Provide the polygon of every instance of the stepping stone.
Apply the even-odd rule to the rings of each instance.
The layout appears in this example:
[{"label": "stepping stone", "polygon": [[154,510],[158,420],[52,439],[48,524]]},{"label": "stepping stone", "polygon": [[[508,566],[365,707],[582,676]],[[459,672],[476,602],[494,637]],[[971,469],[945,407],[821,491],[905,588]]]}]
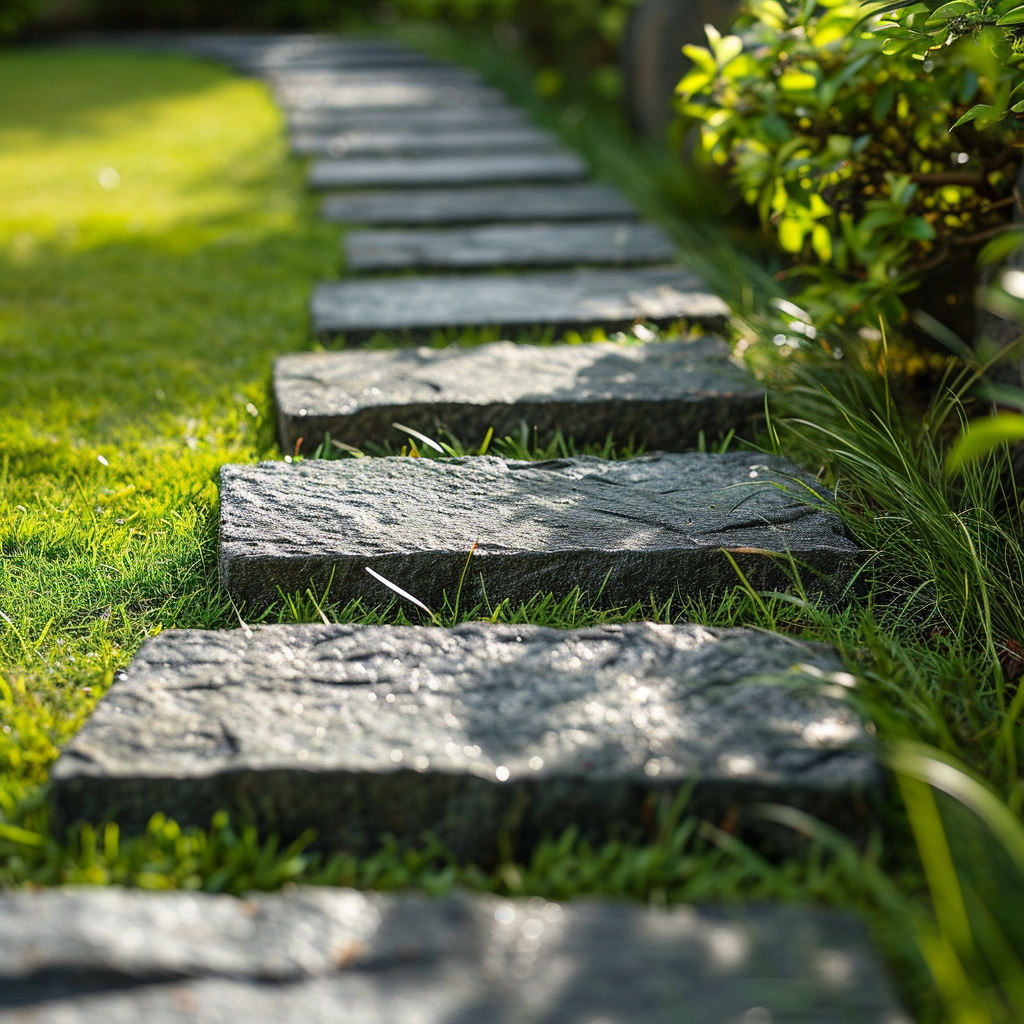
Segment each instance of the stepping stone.
[{"label": "stepping stone", "polygon": [[666,262],[676,257],[676,245],[656,225],[630,222],[605,221],[596,223],[564,224],[488,225],[466,228],[351,231],[343,239],[346,266],[351,271],[369,271],[415,269],[471,269],[522,266],[623,265]]},{"label": "stepping stone", "polygon": [[[831,597],[849,583],[862,558],[836,515],[813,501],[813,481],[784,459],[739,452],[726,454],[649,455],[621,462],[585,457],[530,463],[490,457],[437,460],[421,458],[348,459],[221,467],[220,577],[232,598],[256,615],[285,595],[312,591],[341,603],[360,598],[372,605],[392,596],[366,574],[368,566],[436,610],[454,598],[464,571],[463,604],[527,601],[540,592],[564,596],[577,587],[589,599],[616,606],[718,594],[738,584],[736,571],[722,550],[730,551],[757,590],[787,590],[791,560],[801,564],[806,587]],[[475,544],[475,555],[467,572],[467,555]]]},{"label": "stepping stone", "polygon": [[505,96],[497,89],[453,84],[382,82],[377,84],[351,85],[317,88],[313,86],[278,90],[278,102],[285,107],[297,107],[310,110],[322,107],[340,109],[406,107],[485,107],[504,104]]},{"label": "stepping stone", "polygon": [[443,68],[452,66],[414,52],[395,50],[391,51],[345,52],[333,54],[257,58],[248,63],[250,69],[262,74],[284,71],[359,70],[398,70]]},{"label": "stepping stone", "polygon": [[272,84],[286,92],[312,87],[325,91],[340,88],[395,84],[436,87],[450,85],[457,87],[483,87],[487,84],[480,75],[462,68],[438,66],[406,69],[392,68],[349,70],[278,70],[269,72],[266,77]]},{"label": "stepping stone", "polygon": [[127,831],[139,832],[158,809],[183,825],[205,825],[219,808],[238,811],[248,803],[262,832],[289,838],[315,827],[324,847],[369,856],[387,833],[405,847],[431,832],[461,860],[492,864],[503,834],[522,858],[543,836],[558,837],[570,823],[589,840],[650,838],[657,797],[694,783],[689,810],[716,821],[754,801],[786,801],[846,830],[862,832],[882,776],[866,730],[842,696],[847,676],[832,651],[759,630],[633,624],[576,630],[474,623],[452,628],[303,624],[228,631],[168,630],[148,642],[61,755],[51,774],[51,819],[59,836],[70,822],[117,820]]},{"label": "stepping stone", "polygon": [[550,271],[493,276],[437,275],[321,283],[314,291],[311,302],[313,332],[320,336],[344,334],[349,342],[382,331],[428,332],[437,328],[496,325],[511,330],[541,324],[560,328],[583,329],[602,326],[610,330],[626,327],[641,319],[666,325],[682,318],[718,330],[730,312],[723,301],[711,293],[696,275],[678,266],[645,269]]},{"label": "stepping stone", "polygon": [[405,189],[362,191],[325,197],[321,208],[322,216],[328,221],[353,224],[402,225],[547,220],[582,220],[604,218],[633,218],[637,212],[620,193],[607,185],[589,182],[568,184],[432,189]]},{"label": "stepping stone", "polygon": [[511,106],[497,105],[492,107],[445,107],[429,108],[421,107],[366,110],[295,110],[288,112],[289,127],[294,132],[335,133],[349,131],[392,131],[396,132],[437,131],[480,131],[527,125],[527,119],[522,111]]},{"label": "stepping stone", "polygon": [[524,422],[531,433],[546,442],[558,429],[578,443],[602,443],[609,434],[651,448],[677,450],[697,445],[701,431],[711,439],[735,429],[743,433],[763,409],[764,392],[750,376],[730,363],[728,346],[715,339],[625,346],[612,343],[540,346],[498,342],[470,348],[429,348],[289,354],[278,359],[273,374],[281,447],[291,455],[302,440],[301,450],[310,454],[329,432],[333,439],[353,446],[406,439],[392,427],[395,421],[435,437],[444,429],[468,446],[479,446],[490,427],[498,438],[515,433]]},{"label": "stepping stone", "polygon": [[386,156],[418,154],[447,155],[471,152],[491,153],[505,151],[519,152],[559,148],[560,143],[552,134],[532,127],[493,128],[465,131],[406,131],[354,130],[343,133],[302,133],[291,136],[291,152],[302,155],[323,154],[336,158],[361,155]]},{"label": "stepping stone", "polygon": [[511,154],[472,154],[448,156],[333,159],[315,160],[309,169],[308,186],[314,189],[324,189],[369,186],[400,186],[423,187],[443,185],[451,186],[517,182],[578,181],[587,176],[587,166],[576,154],[566,151]]},{"label": "stepping stone", "polygon": [[569,904],[457,894],[440,899],[411,894],[396,895],[304,886],[289,894],[250,893],[242,899],[218,894],[84,888],[13,892],[0,896],[0,926],[8,962],[0,966],[0,1021],[4,1024],[182,1024],[186,1021],[285,1024],[388,1022],[392,1024],[535,1024],[573,1021],[678,1024],[684,1006],[687,1024],[783,1024],[908,1024],[861,922],[851,915],[820,908],[765,905],[699,906],[657,910],[622,901],[581,900]]}]

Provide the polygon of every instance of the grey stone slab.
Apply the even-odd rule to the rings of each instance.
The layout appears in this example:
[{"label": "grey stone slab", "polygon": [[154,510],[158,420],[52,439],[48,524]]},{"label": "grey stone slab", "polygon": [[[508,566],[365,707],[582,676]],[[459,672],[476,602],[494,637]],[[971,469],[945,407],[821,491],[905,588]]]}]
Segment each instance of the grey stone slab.
[{"label": "grey stone slab", "polygon": [[300,625],[226,631],[168,630],[147,642],[58,760],[51,774],[51,809],[58,830],[74,820],[117,820],[129,831],[141,830],[157,809],[184,824],[205,824],[220,807],[255,816],[261,830],[291,838],[312,826],[326,848],[370,854],[387,834],[408,845],[429,831],[460,858],[490,865],[503,835],[522,857],[544,836],[557,837],[571,824],[596,843],[614,834],[639,840],[652,837],[658,796],[694,783],[689,809],[716,821],[752,802],[784,800],[851,832],[864,830],[881,776],[867,733],[844,699],[842,665],[829,650],[760,631],[642,623],[570,631],[483,623],[455,627]]},{"label": "grey stone slab", "polygon": [[254,73],[265,74],[283,71],[358,70],[389,70],[432,69],[452,66],[417,53],[395,49],[391,51],[355,51],[332,53],[258,57],[247,62],[247,69]]},{"label": "grey stone slab", "polygon": [[416,335],[447,327],[499,326],[509,330],[538,324],[575,329],[593,327],[620,328],[641,320],[664,324],[682,319],[719,329],[728,318],[728,307],[692,272],[675,267],[549,271],[488,276],[434,275],[325,283],[316,286],[311,301],[312,327],[319,336],[345,335],[350,342],[383,331],[406,331]]},{"label": "grey stone slab", "polygon": [[[249,1024],[381,1024],[577,1024],[584,1020],[616,1024],[679,1024],[682,1006],[687,1024],[770,1021],[780,1024],[908,1024],[862,924],[850,915],[822,909],[760,905],[706,906],[653,910],[622,902],[579,901],[569,904],[457,894],[441,899],[301,887],[292,895],[253,894],[245,897],[91,889],[10,893],[0,898],[0,919],[21,925],[7,930],[3,946],[25,965],[21,987],[0,984],[0,1021],[39,1024],[171,1024],[245,1021]],[[282,941],[267,963],[261,927]],[[276,968],[291,957],[299,976]],[[238,953],[236,962],[225,965],[224,949]],[[31,986],[42,976],[52,984]]]},{"label": "grey stone slab", "polygon": [[290,141],[292,152],[302,155],[328,155],[335,158],[365,155],[380,156],[402,156],[411,154],[444,155],[472,152],[483,153],[536,151],[557,148],[561,144],[552,134],[533,127],[492,128],[479,125],[470,130],[448,131],[425,130],[404,131],[356,130],[340,133],[293,133]]},{"label": "grey stone slab", "polygon": [[617,462],[587,457],[528,463],[490,457],[447,460],[404,458],[325,460],[221,468],[220,578],[234,600],[257,613],[286,594],[313,592],[344,602],[357,597],[375,603],[391,596],[365,573],[369,566],[435,609],[454,597],[472,545],[477,545],[462,591],[464,607],[480,602],[525,601],[539,593],[567,594],[577,587],[590,598],[616,605],[718,593],[738,582],[724,549],[731,552],[758,590],[786,589],[790,556],[803,566],[806,586],[831,593],[848,583],[861,557],[836,516],[811,500],[811,481],[784,459],[742,453],[653,455]]},{"label": "grey stone slab", "polygon": [[403,107],[388,109],[323,110],[295,110],[288,112],[288,126],[294,132],[333,133],[349,131],[458,131],[493,130],[503,127],[527,125],[527,119],[523,111],[509,105],[496,105],[487,108],[471,107]]},{"label": "grey stone slab", "polygon": [[663,263],[677,257],[676,245],[657,225],[634,222],[603,221],[595,223],[562,223],[500,224],[461,228],[350,231],[343,240],[346,267],[352,271],[373,271],[415,269],[475,269],[479,268],[643,264]]},{"label": "grey stone slab", "polygon": [[399,85],[470,88],[485,87],[485,82],[479,74],[455,67],[419,67],[415,68],[369,68],[353,70],[320,69],[292,70],[284,69],[269,71],[266,75],[267,80],[287,96],[311,86],[323,91],[353,87]]},{"label": "grey stone slab", "polygon": [[372,186],[397,186],[416,187],[472,185],[540,181],[578,181],[587,176],[587,165],[576,155],[566,150],[535,153],[470,154],[450,156],[322,159],[315,160],[309,169],[308,184],[314,189],[349,188]]},{"label": "grey stone slab", "polygon": [[678,450],[696,446],[701,432],[710,440],[733,429],[744,435],[763,408],[764,392],[752,378],[729,361],[729,348],[717,339],[626,346],[613,343],[537,346],[498,342],[470,348],[427,348],[290,354],[276,360],[274,388],[282,450],[312,453],[328,431],[333,439],[354,446],[406,439],[391,426],[397,421],[436,438],[445,429],[468,446],[479,446],[490,427],[498,438],[518,432],[522,423],[543,442],[558,430],[578,443],[602,443],[609,434],[653,449]]},{"label": "grey stone slab", "polygon": [[283,106],[311,110],[323,108],[335,109],[410,107],[487,107],[505,102],[504,94],[495,89],[470,85],[406,82],[387,82],[317,87],[313,86],[276,90],[278,102]]},{"label": "grey stone slab", "polygon": [[323,217],[329,221],[354,224],[406,225],[458,223],[581,220],[604,218],[635,218],[636,212],[629,202],[615,189],[601,183],[582,182],[567,184],[516,186],[487,186],[468,188],[374,190],[325,196],[321,209]]}]

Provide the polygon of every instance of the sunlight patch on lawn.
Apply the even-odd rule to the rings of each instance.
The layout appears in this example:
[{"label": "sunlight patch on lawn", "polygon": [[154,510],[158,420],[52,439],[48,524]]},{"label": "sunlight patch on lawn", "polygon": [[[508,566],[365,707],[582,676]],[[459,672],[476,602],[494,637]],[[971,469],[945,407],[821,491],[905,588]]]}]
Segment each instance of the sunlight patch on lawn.
[{"label": "sunlight patch on lawn", "polygon": [[[4,182],[5,201],[0,208],[0,240],[15,261],[31,259],[43,241],[74,250],[144,233],[152,239],[185,222],[216,224],[221,234],[240,229],[229,222],[246,216],[245,234],[285,228],[298,212],[297,196],[283,186],[266,193],[267,180],[278,174],[286,146],[280,118],[263,84],[235,77],[216,65],[174,57],[123,52],[66,50],[6,54],[0,65],[0,180]],[[192,245],[210,241],[209,233],[192,234]]]}]

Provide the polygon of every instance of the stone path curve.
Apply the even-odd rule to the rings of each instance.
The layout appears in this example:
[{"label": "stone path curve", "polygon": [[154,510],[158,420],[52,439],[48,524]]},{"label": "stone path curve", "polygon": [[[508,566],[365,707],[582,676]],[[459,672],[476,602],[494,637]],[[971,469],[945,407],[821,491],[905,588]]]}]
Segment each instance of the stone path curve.
[{"label": "stone path curve", "polygon": [[[168,630],[145,645],[53,768],[51,798],[55,828],[85,817],[139,829],[157,808],[196,825],[226,806],[289,838],[313,824],[327,843],[368,854],[386,831],[411,843],[429,828],[462,857],[493,862],[499,834],[524,858],[537,840],[572,824],[597,843],[610,833],[643,840],[658,798],[693,783],[693,810],[720,821],[765,798],[799,805],[854,835],[864,832],[882,779],[869,734],[843,698],[850,680],[833,651],[762,631],[644,624],[562,631],[479,622],[453,627],[272,626],[224,631]],[[613,902],[397,897],[322,889],[246,898],[106,889],[0,895],[0,1022],[155,1021],[578,1022],[906,1022],[860,925],[842,913],[766,906],[655,911]],[[610,187],[585,181],[586,168],[472,73],[428,59],[391,41],[324,36],[167,38],[163,41],[266,78],[289,117],[296,152],[316,154],[309,184],[351,190],[325,198],[327,219],[364,225],[344,242],[350,270],[462,269],[466,273],[321,282],[312,298],[313,331],[354,340],[377,333],[481,326],[614,327],[640,320],[718,325],[728,309],[672,256],[669,240]],[[363,570],[400,582],[437,607],[456,584],[469,603],[581,588],[611,602],[715,593],[732,579],[724,548],[757,585],[785,586],[784,563],[838,599],[861,557],[795,465],[762,455],[688,453],[612,462],[586,457],[525,464],[496,458],[300,460],[223,468],[220,573],[234,600],[253,610],[311,582],[337,599],[391,596]],[[695,342],[358,350],[282,355],[274,374],[284,455],[304,454],[329,437],[351,446],[387,440],[393,422],[427,434],[454,427],[467,442],[522,421],[540,433],[599,440],[610,431],[669,451],[750,426],[764,396],[709,337]],[[778,854],[789,840],[778,832],[756,840]]]}]

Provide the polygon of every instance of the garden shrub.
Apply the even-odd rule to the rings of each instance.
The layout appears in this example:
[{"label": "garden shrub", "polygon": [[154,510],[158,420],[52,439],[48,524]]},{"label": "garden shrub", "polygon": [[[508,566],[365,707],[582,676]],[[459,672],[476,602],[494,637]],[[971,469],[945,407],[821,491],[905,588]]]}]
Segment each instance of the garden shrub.
[{"label": "garden shrub", "polygon": [[677,88],[683,127],[699,124],[699,152],[730,175],[740,200],[756,210],[762,225],[773,233],[787,265],[780,275],[797,282],[796,300],[810,312],[817,327],[877,328],[880,315],[893,324],[905,318],[905,295],[916,290],[914,301],[948,321],[957,308],[970,307],[977,248],[1004,229],[1012,216],[1013,188],[1019,162],[1009,121],[982,131],[965,116],[975,105],[991,103],[1003,85],[985,50],[968,45],[955,46],[916,61],[910,53],[894,54],[861,5],[834,0],[822,3],[749,0],[728,37],[708,28],[709,46],[685,48],[694,65]]}]

